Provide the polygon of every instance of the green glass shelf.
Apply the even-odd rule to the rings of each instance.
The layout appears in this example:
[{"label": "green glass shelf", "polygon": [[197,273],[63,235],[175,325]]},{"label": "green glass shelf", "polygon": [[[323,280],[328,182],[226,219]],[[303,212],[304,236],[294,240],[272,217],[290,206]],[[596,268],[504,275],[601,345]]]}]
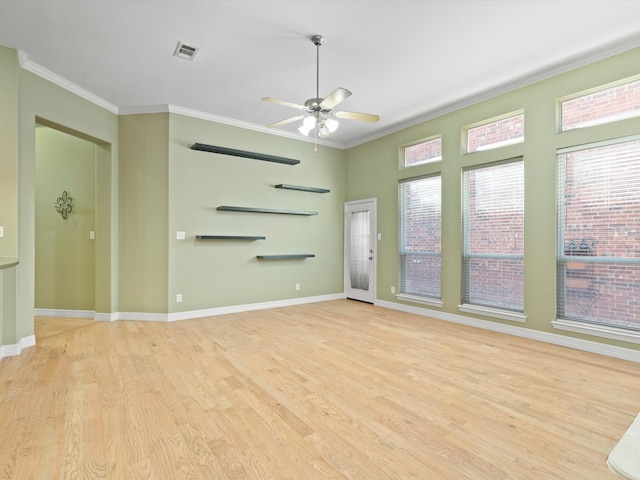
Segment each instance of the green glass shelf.
[{"label": "green glass shelf", "polygon": [[190,148],[194,150],[202,151],[212,153],[217,153],[227,155],[247,158],[271,162],[289,165],[295,165],[300,163],[300,160],[259,153],[240,150],[224,147],[198,143],[194,143]]},{"label": "green glass shelf", "polygon": [[258,255],[257,258],[263,260],[278,260],[293,259],[297,259],[314,258],[316,254],[284,254],[282,255]]},{"label": "green glass shelf", "polygon": [[303,186],[284,184],[275,185],[275,188],[301,191],[317,193],[328,193],[331,191],[328,189],[313,187]]},{"label": "green glass shelf", "polygon": [[275,209],[258,208],[250,207],[228,206],[218,206],[216,210],[225,211],[245,212],[254,213],[281,214],[296,215],[310,216],[319,214],[317,213],[319,212],[311,211],[283,210]]},{"label": "green glass shelf", "polygon": [[202,240],[246,240],[250,241],[257,240],[263,240],[267,238],[264,236],[251,236],[229,235],[197,235],[196,238]]}]

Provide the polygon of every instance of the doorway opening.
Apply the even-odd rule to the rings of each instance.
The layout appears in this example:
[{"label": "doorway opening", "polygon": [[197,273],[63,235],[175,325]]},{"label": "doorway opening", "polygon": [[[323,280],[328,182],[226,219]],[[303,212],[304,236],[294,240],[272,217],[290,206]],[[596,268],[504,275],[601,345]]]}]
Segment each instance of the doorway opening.
[{"label": "doorway opening", "polygon": [[[110,305],[110,289],[104,289],[101,277],[110,270],[110,188],[105,191],[105,186],[111,185],[110,146],[54,124],[36,118],[35,139],[35,262],[34,303],[35,311],[34,328],[37,340],[58,332],[68,331],[95,320],[99,305]],[[98,211],[109,213],[99,218]],[[99,186],[101,176],[104,186]]]}]

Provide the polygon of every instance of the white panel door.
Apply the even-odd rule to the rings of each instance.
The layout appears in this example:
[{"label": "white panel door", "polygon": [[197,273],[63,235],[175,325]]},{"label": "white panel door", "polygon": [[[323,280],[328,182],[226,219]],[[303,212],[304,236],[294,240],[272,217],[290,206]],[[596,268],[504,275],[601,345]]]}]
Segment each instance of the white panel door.
[{"label": "white panel door", "polygon": [[347,298],[373,303],[375,298],[376,258],[376,199],[368,199],[366,200],[349,202],[345,203],[345,238],[344,242],[345,248],[345,263],[344,267],[345,277],[345,293]]}]

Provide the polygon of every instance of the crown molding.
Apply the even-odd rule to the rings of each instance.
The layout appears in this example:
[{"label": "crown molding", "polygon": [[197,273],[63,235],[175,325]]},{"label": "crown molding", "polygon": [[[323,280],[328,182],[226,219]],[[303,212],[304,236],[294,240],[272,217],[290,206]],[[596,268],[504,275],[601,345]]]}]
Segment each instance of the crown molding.
[{"label": "crown molding", "polygon": [[353,142],[345,143],[302,137],[296,133],[271,129],[265,126],[221,116],[205,112],[167,104],[130,107],[119,107],[71,82],[30,60],[27,52],[18,51],[20,66],[25,69],[117,115],[125,115],[157,113],[173,113],[286,138],[346,150],[417,125],[424,122],[509,92],[513,91],[616,55],[640,46],[640,35],[636,34],[557,63],[546,68],[535,71],[495,87],[433,109],[417,117],[395,124],[389,128]]},{"label": "crown molding", "polygon": [[355,147],[425,122],[498,96],[536,83],[616,55],[640,47],[640,35],[636,34],[606,45],[557,63],[543,69],[537,70],[513,80],[464,98],[433,109],[421,115],[400,123],[396,124],[385,130],[345,145],[346,149]]},{"label": "crown molding", "polygon": [[113,113],[118,114],[118,107],[96,95],[56,74],[34,62],[29,59],[28,53],[22,51],[18,51],[19,63],[22,68],[72,93]]}]

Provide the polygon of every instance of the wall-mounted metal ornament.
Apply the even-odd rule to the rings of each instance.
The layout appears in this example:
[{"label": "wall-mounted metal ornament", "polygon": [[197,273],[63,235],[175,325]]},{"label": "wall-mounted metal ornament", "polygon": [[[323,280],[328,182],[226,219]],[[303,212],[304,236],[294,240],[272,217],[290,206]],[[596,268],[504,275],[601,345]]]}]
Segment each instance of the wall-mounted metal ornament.
[{"label": "wall-mounted metal ornament", "polygon": [[54,205],[57,212],[61,214],[63,219],[67,219],[68,214],[71,213],[73,200],[67,193],[65,190],[60,197],[58,197]]}]

